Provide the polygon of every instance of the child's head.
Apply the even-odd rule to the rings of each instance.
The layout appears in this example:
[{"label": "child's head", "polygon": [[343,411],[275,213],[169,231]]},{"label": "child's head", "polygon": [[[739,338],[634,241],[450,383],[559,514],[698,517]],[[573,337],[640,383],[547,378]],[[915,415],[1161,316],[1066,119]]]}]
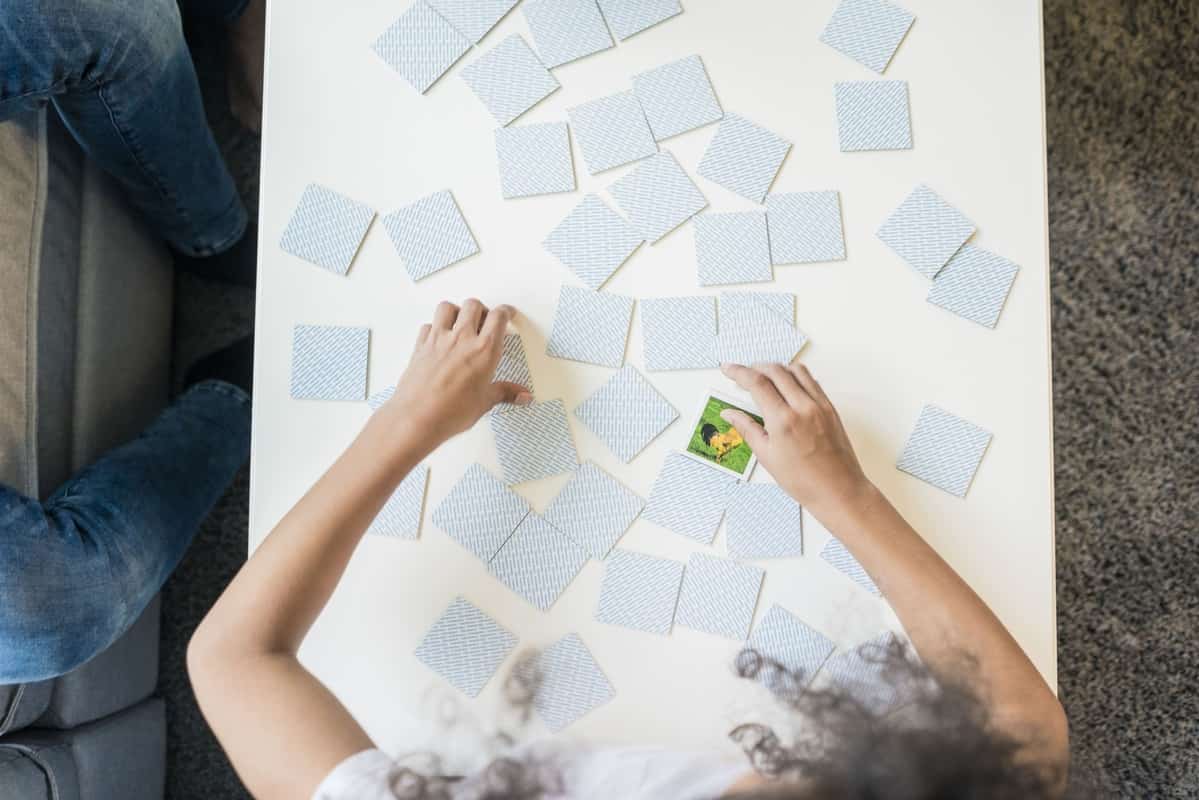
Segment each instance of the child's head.
[{"label": "child's head", "polygon": [[[788,729],[806,734],[799,740],[786,741],[766,725],[742,724],[729,733],[761,775],[771,779],[765,787],[738,793],[735,800],[871,800],[884,797],[905,800],[966,797],[976,800],[1041,799],[1062,796],[1060,768],[1039,763],[1026,754],[1036,751],[1036,743],[1019,740],[993,726],[989,708],[972,688],[970,665],[957,677],[935,676],[902,646],[898,642],[886,647],[868,646],[859,652],[863,659],[879,663],[882,678],[902,701],[884,708],[854,691],[840,688],[810,689],[808,675],[790,670],[749,648],[738,656],[735,667],[740,677],[765,683],[794,718]],[[561,778],[549,764],[500,758],[485,770],[478,800],[537,800],[558,796]],[[537,691],[540,678],[532,671],[518,667],[510,673],[503,690],[509,702],[527,712]],[[454,779],[428,778],[406,771],[411,791],[398,796],[423,800],[448,800]],[[1093,797],[1084,786],[1076,786],[1063,797]],[[532,654],[526,654],[521,663],[532,663]]]},{"label": "child's head", "polygon": [[[1065,768],[1037,761],[1038,742],[1020,739],[994,726],[990,709],[974,688],[975,662],[963,655],[961,673],[949,676],[935,674],[913,657],[906,646],[896,641],[889,646],[867,645],[860,652],[862,659],[878,664],[884,684],[895,692],[896,701],[879,705],[877,696],[839,687],[812,689],[809,676],[794,672],[752,650],[743,651],[735,664],[741,677],[764,681],[794,714],[796,722],[788,727],[806,735],[788,743],[767,726],[741,725],[730,733],[762,775],[779,779],[768,788],[736,796],[738,800],[852,800],[883,797],[916,800],[949,797],[966,797],[984,800],[1060,797]],[[1091,796],[1080,785],[1063,796]]]},{"label": "child's head", "polygon": [[701,428],[701,438],[706,446],[711,446],[711,441],[713,437],[720,433],[716,426],[710,423],[704,423]]}]

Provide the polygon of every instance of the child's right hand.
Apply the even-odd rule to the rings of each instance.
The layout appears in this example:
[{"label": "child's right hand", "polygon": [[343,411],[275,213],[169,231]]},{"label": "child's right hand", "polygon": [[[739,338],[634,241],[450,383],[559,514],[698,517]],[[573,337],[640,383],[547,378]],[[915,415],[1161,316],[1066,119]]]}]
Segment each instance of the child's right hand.
[{"label": "child's right hand", "polygon": [[735,364],[723,364],[722,372],[751,394],[765,422],[765,429],[743,412],[728,408],[720,415],[740,432],[763,466],[789,495],[823,521],[850,503],[863,499],[874,488],[862,471],[840,418],[824,391],[803,365],[762,364],[752,368]]},{"label": "child's right hand", "polygon": [[494,381],[494,374],[501,357],[506,330],[515,313],[511,306],[503,305],[491,309],[472,297],[459,306],[445,300],[437,307],[432,322],[421,327],[410,362],[398,381],[394,394],[377,416],[388,427],[409,437],[408,442],[430,452],[447,439],[468,429],[497,404],[503,402],[527,405],[534,401],[527,387],[505,381]]}]

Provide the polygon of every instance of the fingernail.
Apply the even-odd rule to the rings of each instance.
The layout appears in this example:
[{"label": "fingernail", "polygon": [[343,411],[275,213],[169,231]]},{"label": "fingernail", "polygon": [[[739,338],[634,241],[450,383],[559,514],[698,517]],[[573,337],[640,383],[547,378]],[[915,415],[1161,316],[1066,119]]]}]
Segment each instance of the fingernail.
[{"label": "fingernail", "polygon": [[527,392],[520,392],[514,400],[514,404],[520,406],[530,406],[533,402],[533,396]]}]

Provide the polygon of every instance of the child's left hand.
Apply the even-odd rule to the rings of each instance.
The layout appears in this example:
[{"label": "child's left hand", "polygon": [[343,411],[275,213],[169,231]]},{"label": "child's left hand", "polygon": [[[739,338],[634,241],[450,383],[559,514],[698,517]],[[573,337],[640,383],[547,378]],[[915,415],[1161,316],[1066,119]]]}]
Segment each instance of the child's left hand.
[{"label": "child's left hand", "polygon": [[377,416],[390,421],[398,432],[415,433],[429,451],[449,438],[470,428],[484,414],[502,401],[525,405],[532,403],[532,396],[527,387],[508,382],[494,382],[493,377],[500,358],[507,327],[516,312],[509,304],[490,309],[472,297],[459,307],[447,301],[437,306],[432,323],[421,328],[411,360],[397,384],[396,391]]}]

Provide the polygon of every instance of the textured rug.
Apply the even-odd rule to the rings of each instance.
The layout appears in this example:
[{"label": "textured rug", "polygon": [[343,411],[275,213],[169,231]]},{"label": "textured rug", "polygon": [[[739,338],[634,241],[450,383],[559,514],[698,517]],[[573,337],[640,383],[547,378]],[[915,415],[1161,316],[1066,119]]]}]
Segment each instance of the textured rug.
[{"label": "textured rug", "polygon": [[[1072,723],[1075,770],[1122,797],[1199,797],[1199,521],[1199,90],[1199,5],[1185,0],[1047,0],[1045,26],[1053,312],[1060,691]],[[165,590],[161,691],[168,704],[168,798],[239,798],[247,796],[198,714],[186,680],[182,654],[191,631],[244,559],[249,486],[244,471],[203,527],[187,559]],[[195,356],[250,332],[253,310],[252,293],[180,280],[176,352],[180,368]],[[210,119],[249,204],[256,204],[258,140],[236,127],[225,109],[221,51],[210,31],[193,31],[198,67],[209,104]]]}]

